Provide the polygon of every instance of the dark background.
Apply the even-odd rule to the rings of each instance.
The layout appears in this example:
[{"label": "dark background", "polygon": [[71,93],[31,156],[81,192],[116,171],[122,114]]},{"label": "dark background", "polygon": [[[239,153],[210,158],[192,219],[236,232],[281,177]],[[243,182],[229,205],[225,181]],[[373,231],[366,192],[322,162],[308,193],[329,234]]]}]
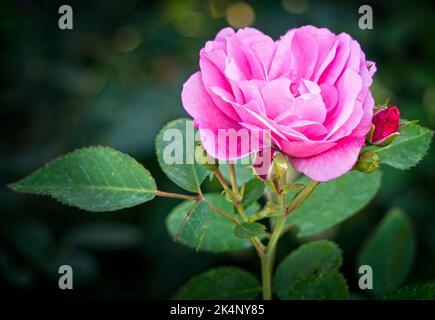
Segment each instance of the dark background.
[{"label": "dark background", "polygon": [[[50,198],[16,194],[6,188],[6,184],[19,179],[58,155],[79,147],[91,145],[108,145],[134,156],[152,172],[161,190],[181,191],[166,179],[157,164],[153,144],[159,128],[168,121],[186,115],[181,105],[180,96],[182,85],[189,75],[198,69],[198,52],[206,40],[213,38],[219,29],[230,24],[234,26],[251,24],[276,39],[290,28],[308,24],[330,28],[334,32],[347,32],[360,42],[369,60],[376,60],[378,69],[373,87],[376,102],[381,103],[388,97],[399,106],[404,118],[417,119],[425,126],[435,128],[435,7],[432,1],[382,1],[377,2],[293,0],[275,1],[245,1],[243,6],[226,0],[180,1],[75,1],[69,3],[74,11],[74,29],[63,31],[58,28],[58,7],[67,1],[0,1],[1,51],[0,134],[0,287],[3,293],[14,297],[170,298],[190,276],[218,265],[237,265],[259,274],[259,264],[253,251],[220,255],[197,253],[173,242],[166,230],[164,220],[177,200],[158,199],[135,208],[109,213],[89,213],[61,205]],[[413,221],[418,243],[416,260],[406,283],[435,279],[435,220],[434,199],[435,155],[433,145],[424,160],[412,170],[402,172],[385,168],[382,189],[369,206],[344,223],[323,235],[338,242],[344,252],[344,272],[352,291],[357,291],[355,258],[364,241],[385,213],[394,206],[402,208]],[[60,264],[71,264],[74,270],[74,291],[59,291],[57,269]],[[361,4],[371,4],[374,14],[374,30],[360,30],[358,9]],[[280,255],[286,254],[300,243],[290,235],[281,240]]]}]

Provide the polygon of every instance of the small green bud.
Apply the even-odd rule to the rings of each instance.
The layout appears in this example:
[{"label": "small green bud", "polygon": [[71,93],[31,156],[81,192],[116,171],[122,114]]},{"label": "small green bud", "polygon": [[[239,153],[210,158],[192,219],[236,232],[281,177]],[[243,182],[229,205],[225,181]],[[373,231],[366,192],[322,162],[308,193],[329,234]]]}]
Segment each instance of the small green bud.
[{"label": "small green bud", "polygon": [[284,154],[280,153],[277,153],[273,160],[271,175],[272,179],[275,180],[280,180],[286,177],[286,174],[289,167],[288,163],[287,158]]},{"label": "small green bud", "polygon": [[367,173],[370,173],[376,170],[380,165],[380,160],[378,154],[372,151],[366,150],[362,152],[361,152],[357,161],[354,167],[359,171]]},{"label": "small green bud", "polygon": [[197,163],[203,166],[207,169],[211,171],[213,171],[218,168],[218,163],[216,159],[208,155],[206,151],[201,144],[198,144],[195,149],[195,159]]}]

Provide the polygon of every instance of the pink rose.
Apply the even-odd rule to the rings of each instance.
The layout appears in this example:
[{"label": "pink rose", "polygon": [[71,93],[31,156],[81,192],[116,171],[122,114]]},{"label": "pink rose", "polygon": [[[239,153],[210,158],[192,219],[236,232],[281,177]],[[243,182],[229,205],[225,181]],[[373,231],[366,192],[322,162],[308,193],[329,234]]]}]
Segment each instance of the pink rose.
[{"label": "pink rose", "polygon": [[395,106],[390,106],[380,110],[374,114],[372,121],[374,126],[374,130],[371,137],[371,143],[380,145],[394,135],[398,133],[399,122],[400,120],[400,113],[399,109]]},{"label": "pink rose", "polygon": [[182,95],[183,106],[192,117],[201,134],[201,139],[205,149],[212,156],[219,159],[235,159],[260,150],[264,142],[260,139],[258,147],[242,148],[238,146],[236,152],[221,149],[217,141],[218,131],[224,129],[245,130],[250,134],[267,131],[274,147],[285,153],[296,170],[317,181],[326,181],[336,178],[352,169],[371,126],[374,102],[369,89],[375,69],[374,63],[368,63],[358,43],[345,33],[335,35],[327,29],[321,29],[311,26],[289,30],[278,42],[252,27],[236,31],[227,27],[218,33],[214,41],[208,41],[200,52],[200,70],[192,75],[184,85]]}]

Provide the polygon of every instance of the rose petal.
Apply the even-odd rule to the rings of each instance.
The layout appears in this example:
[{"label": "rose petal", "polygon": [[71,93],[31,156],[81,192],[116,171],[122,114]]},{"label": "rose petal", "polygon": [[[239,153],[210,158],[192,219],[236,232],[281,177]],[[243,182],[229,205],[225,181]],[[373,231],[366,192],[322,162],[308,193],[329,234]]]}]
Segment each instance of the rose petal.
[{"label": "rose petal", "polygon": [[237,123],[229,118],[218,108],[215,105],[206,91],[202,82],[201,72],[195,72],[184,84],[181,97],[184,108],[200,127],[213,129],[222,128],[236,128],[240,126]]},{"label": "rose petal", "polygon": [[360,76],[356,73],[350,69],[346,69],[338,82],[337,89],[339,93],[339,101],[336,108],[332,111],[328,113],[328,118],[325,123],[325,125],[329,131],[327,138],[331,137],[349,118],[355,109],[354,108],[357,97],[362,88],[362,82]]},{"label": "rose petal", "polygon": [[348,35],[343,33],[338,35],[336,39],[337,45],[336,53],[334,58],[329,65],[325,68],[318,81],[318,83],[326,83],[330,85],[334,85],[337,80],[342,73],[349,56],[350,52],[350,47],[351,37]]},{"label": "rose petal", "polygon": [[297,171],[302,173],[314,180],[320,182],[325,182],[336,178],[351,170],[358,158],[359,153],[364,142],[360,140],[346,141],[344,140],[334,147],[316,156],[305,158],[290,158],[290,162]]}]

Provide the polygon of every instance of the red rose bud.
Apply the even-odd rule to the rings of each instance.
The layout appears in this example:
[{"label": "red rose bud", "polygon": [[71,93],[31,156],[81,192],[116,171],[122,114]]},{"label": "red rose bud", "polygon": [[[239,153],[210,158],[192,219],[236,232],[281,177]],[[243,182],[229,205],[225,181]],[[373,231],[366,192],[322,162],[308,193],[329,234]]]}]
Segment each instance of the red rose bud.
[{"label": "red rose bud", "polygon": [[385,146],[389,144],[396,138],[400,135],[398,131],[399,124],[400,118],[400,113],[399,109],[395,106],[389,106],[382,109],[375,113],[372,120],[372,129],[369,134],[369,142],[373,144],[381,146]]}]

